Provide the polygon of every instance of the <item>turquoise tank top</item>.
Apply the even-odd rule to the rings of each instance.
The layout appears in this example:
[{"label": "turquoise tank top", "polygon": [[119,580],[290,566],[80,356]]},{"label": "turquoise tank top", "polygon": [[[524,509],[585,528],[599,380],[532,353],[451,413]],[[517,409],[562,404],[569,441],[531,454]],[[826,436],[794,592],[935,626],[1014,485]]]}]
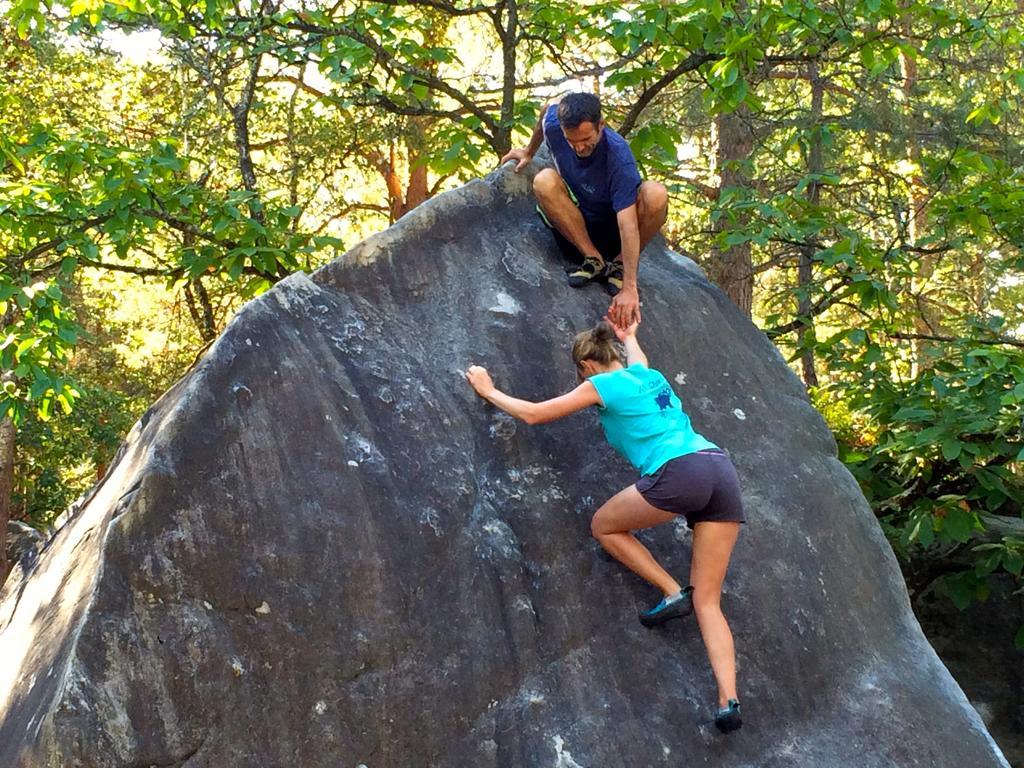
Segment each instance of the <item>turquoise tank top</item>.
[{"label": "turquoise tank top", "polygon": [[604,406],[598,406],[600,419],[609,443],[645,475],[652,474],[671,459],[702,450],[718,448],[714,444],[695,431],[679,400],[663,374],[636,362],[627,368],[594,375],[588,379],[595,386]]}]

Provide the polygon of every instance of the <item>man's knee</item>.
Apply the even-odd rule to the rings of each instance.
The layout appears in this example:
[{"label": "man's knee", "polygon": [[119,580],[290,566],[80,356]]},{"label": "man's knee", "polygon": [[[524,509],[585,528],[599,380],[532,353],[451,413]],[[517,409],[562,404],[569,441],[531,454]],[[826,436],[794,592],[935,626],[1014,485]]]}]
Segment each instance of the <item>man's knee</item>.
[{"label": "man's knee", "polygon": [[565,186],[559,174],[553,168],[544,168],[535,175],[533,182],[533,188],[535,196],[539,198],[549,198],[561,192],[565,195]]},{"label": "man's knee", "polygon": [[656,215],[663,215],[667,213],[668,201],[668,193],[666,188],[663,184],[653,181],[644,181],[641,184],[638,194],[638,200],[641,208],[650,213]]}]

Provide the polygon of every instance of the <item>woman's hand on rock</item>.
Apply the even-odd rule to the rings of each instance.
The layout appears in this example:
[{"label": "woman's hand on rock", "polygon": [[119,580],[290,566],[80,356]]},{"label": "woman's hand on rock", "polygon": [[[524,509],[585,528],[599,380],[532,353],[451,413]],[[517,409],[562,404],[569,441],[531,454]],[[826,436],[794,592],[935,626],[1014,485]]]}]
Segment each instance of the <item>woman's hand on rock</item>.
[{"label": "woman's hand on rock", "polygon": [[467,380],[479,396],[486,398],[495,388],[491,376],[484,367],[476,365],[472,365],[467,370],[465,375]]}]

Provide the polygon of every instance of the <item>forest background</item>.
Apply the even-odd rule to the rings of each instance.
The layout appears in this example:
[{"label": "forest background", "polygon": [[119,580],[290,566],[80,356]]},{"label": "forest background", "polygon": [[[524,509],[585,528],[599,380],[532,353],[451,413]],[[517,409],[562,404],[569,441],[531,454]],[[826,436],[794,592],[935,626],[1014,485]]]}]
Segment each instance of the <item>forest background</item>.
[{"label": "forest background", "polygon": [[[315,269],[433,196],[493,169],[508,148],[524,145],[543,102],[576,89],[600,94],[610,123],[630,141],[645,176],[664,182],[673,196],[665,236],[674,249],[692,257],[785,353],[837,437],[841,458],[859,480],[902,564],[912,599],[951,599],[960,609],[987,599],[1020,602],[1023,561],[1024,405],[1024,165],[1022,131],[1024,0],[925,2],[910,0],[607,2],[436,0],[361,2],[13,0],[0,4],[0,531],[10,519],[44,529],[101,476],[133,421],[202,354],[240,305],[294,271]],[[0,578],[10,567],[0,547]]]}]

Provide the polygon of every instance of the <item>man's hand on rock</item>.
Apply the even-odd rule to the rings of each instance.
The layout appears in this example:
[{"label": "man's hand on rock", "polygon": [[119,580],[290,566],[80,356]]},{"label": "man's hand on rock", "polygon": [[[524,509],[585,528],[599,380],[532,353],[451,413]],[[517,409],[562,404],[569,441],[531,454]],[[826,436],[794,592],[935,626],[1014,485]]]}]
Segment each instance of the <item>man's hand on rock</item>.
[{"label": "man's hand on rock", "polygon": [[622,328],[627,328],[641,321],[639,295],[637,289],[624,286],[614,298],[608,310],[608,316],[613,325]]},{"label": "man's hand on rock", "polygon": [[499,164],[504,165],[508,160],[513,160],[517,161],[514,171],[518,173],[529,164],[533,156],[527,149],[511,149],[501,160]]}]

